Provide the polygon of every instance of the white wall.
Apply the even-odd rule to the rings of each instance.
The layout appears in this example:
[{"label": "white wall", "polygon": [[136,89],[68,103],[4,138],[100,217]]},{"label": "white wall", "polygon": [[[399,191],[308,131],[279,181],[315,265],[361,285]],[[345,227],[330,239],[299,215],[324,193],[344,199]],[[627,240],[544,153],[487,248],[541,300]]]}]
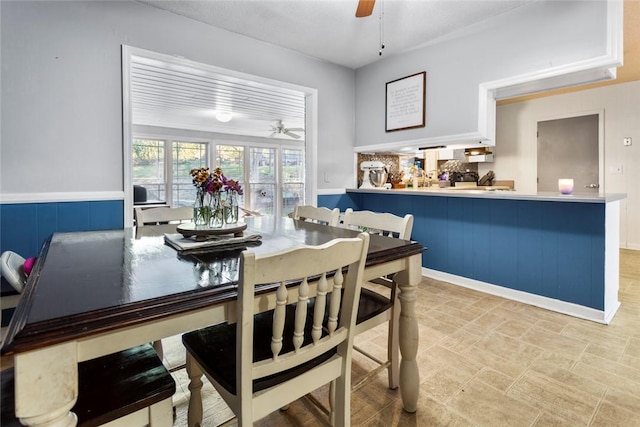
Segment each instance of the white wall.
[{"label": "white wall", "polygon": [[[173,55],[224,68],[318,89],[318,186],[329,188],[349,187],[352,183],[354,124],[354,71],[275,46],[263,43],[132,1],[75,1],[15,2],[2,0],[0,6],[2,75],[1,80],[0,193],[25,193],[115,191],[123,191],[121,60],[121,44]],[[332,182],[324,183],[325,172]]]},{"label": "white wall", "polygon": [[[481,83],[514,77],[586,60],[608,54],[607,23],[608,11],[606,2],[596,1],[566,2],[562,1],[538,1],[477,25],[445,40],[401,55],[391,55],[387,58],[357,70],[356,75],[356,147],[398,142],[423,140],[426,146],[461,142],[457,138],[480,132],[479,119],[479,87]],[[385,83],[422,71],[427,71],[426,98],[426,126],[422,128],[385,133]],[[389,45],[386,54],[393,52],[393,47]]]},{"label": "white wall", "polygon": [[[490,170],[495,172],[497,179],[514,179],[516,189],[528,192],[537,190],[536,178],[537,174],[537,148],[536,133],[538,121],[565,116],[574,116],[584,112],[604,111],[604,186],[600,192],[609,193],[627,193],[627,198],[621,202],[621,227],[620,242],[622,247],[640,250],[640,80],[527,101],[497,107],[496,147],[494,147],[495,163],[481,164],[479,168],[480,176]],[[623,146],[623,137],[633,137],[633,146]],[[623,171],[622,175],[614,173],[620,165]]]}]

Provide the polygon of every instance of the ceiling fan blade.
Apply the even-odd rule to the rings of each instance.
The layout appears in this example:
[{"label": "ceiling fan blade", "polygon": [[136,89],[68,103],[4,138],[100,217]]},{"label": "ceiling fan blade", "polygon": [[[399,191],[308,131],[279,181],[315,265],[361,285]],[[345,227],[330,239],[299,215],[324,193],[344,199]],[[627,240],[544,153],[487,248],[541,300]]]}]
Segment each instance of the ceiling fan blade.
[{"label": "ceiling fan blade", "polygon": [[289,130],[285,130],[283,133],[286,135],[296,139],[300,139],[301,137],[299,135],[289,132]]},{"label": "ceiling fan blade", "polygon": [[270,134],[269,137],[269,138],[273,138],[277,133],[278,132],[274,132]]},{"label": "ceiling fan blade", "polygon": [[356,12],[356,17],[367,17],[371,15],[373,11],[375,0],[359,0],[359,1]]},{"label": "ceiling fan blade", "polygon": [[287,128],[287,131],[294,131],[303,132],[304,130],[304,128]]}]

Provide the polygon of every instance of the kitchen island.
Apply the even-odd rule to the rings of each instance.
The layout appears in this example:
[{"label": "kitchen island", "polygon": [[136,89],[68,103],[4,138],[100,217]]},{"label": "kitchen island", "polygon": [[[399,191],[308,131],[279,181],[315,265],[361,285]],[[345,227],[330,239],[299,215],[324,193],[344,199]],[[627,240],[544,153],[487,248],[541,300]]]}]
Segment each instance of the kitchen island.
[{"label": "kitchen island", "polygon": [[342,196],[320,196],[317,203],[324,206],[388,212],[399,215],[414,214],[413,238],[428,248],[422,259],[423,275],[567,314],[603,323],[609,323],[618,309],[620,201],[627,196],[621,194],[599,195],[582,194],[528,193],[513,191],[468,190],[431,188],[386,189],[348,189]]}]

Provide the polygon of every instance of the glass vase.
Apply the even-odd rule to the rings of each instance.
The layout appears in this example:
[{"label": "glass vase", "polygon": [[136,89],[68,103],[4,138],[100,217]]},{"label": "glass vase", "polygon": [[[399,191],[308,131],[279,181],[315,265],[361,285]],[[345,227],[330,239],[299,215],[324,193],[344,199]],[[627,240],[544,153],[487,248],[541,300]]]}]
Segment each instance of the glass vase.
[{"label": "glass vase", "polygon": [[196,226],[203,227],[208,227],[211,219],[211,195],[203,190],[198,188],[194,204],[193,213],[193,221]]},{"label": "glass vase", "polygon": [[237,192],[233,191],[228,191],[224,206],[224,218],[226,224],[237,224],[238,220],[238,203]]},{"label": "glass vase", "polygon": [[220,191],[212,194],[211,201],[210,210],[211,214],[209,223],[209,227],[214,228],[221,228],[224,224],[224,214]]}]

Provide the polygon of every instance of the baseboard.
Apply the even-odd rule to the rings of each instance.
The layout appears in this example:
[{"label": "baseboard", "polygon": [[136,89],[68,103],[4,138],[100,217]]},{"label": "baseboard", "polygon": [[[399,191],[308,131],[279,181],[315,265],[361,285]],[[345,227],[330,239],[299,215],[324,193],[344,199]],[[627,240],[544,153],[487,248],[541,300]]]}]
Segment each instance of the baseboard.
[{"label": "baseboard", "polygon": [[480,281],[422,267],[422,275],[426,277],[450,283],[454,285],[464,287],[508,299],[539,307],[552,311],[604,324],[609,324],[620,306],[619,301],[616,301],[616,305],[608,312],[603,311],[559,300],[499,286]]}]

